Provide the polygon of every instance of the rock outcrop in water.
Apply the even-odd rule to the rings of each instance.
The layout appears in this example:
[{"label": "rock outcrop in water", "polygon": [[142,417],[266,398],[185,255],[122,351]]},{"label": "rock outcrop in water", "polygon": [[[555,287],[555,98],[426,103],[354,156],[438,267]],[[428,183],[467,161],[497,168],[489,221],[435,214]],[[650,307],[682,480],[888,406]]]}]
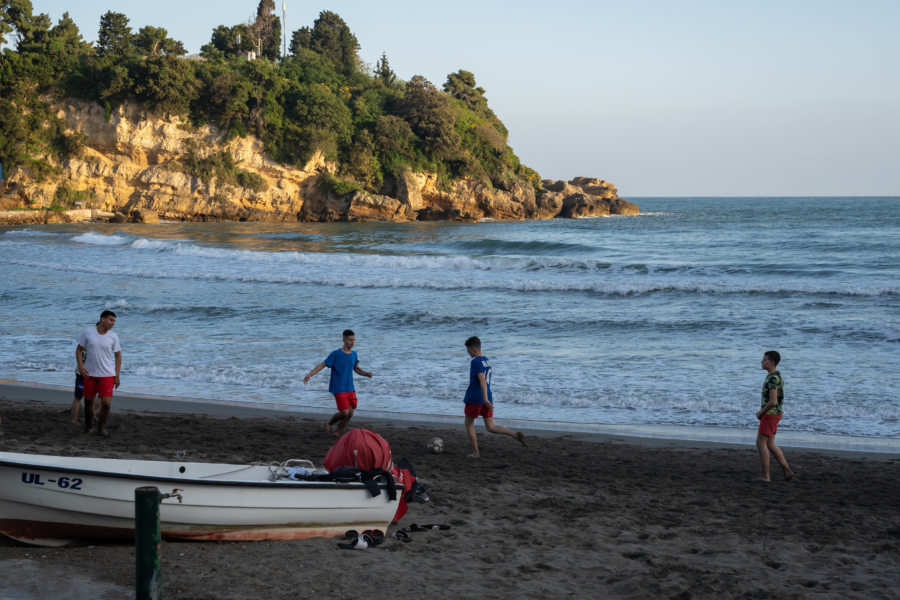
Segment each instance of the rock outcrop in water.
[{"label": "rock outcrop in water", "polygon": [[[213,126],[193,127],[180,118],[152,115],[133,105],[122,106],[108,117],[99,105],[69,100],[58,111],[71,130],[82,134],[86,143],[80,155],[55,165],[57,173],[40,180],[24,168],[12,169],[0,196],[0,223],[37,222],[45,215],[43,222],[78,219],[57,211],[34,212],[2,209],[49,208],[57,204],[62,191],[67,198],[75,197],[96,215],[120,214],[119,219],[153,223],[156,219],[199,221],[231,220],[252,221],[398,221],[431,220],[477,221],[483,219],[513,220],[638,214],[638,207],[619,198],[615,186],[603,180],[579,177],[568,182],[544,180],[538,190],[524,181],[513,181],[502,190],[471,179],[439,183],[435,174],[409,172],[385,184],[381,195],[359,190],[339,194],[327,190],[320,180],[336,173],[339,166],[316,154],[302,169],[278,163],[268,157],[260,140],[252,137],[226,139],[222,132]],[[252,186],[214,176],[201,178],[184,167],[187,157],[209,157],[226,151]]]}]

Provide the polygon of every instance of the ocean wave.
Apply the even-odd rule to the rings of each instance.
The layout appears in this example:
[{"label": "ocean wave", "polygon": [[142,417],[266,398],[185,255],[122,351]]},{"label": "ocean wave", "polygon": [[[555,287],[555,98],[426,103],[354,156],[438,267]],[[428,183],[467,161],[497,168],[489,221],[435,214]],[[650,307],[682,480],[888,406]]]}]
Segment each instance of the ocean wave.
[{"label": "ocean wave", "polygon": [[[124,267],[79,265],[76,270],[81,273],[162,279],[229,281],[252,283],[322,285],[346,288],[379,288],[451,290],[504,290],[518,292],[575,292],[627,297],[665,293],[688,294],[741,294],[757,296],[796,294],[834,296],[900,296],[900,286],[892,285],[867,287],[851,285],[778,284],[770,282],[764,287],[755,282],[735,283],[711,281],[702,283],[683,278],[669,281],[611,281],[607,278],[595,279],[580,277],[529,279],[521,276],[476,278],[466,277],[448,277],[446,273],[435,272],[429,277],[419,276],[414,278],[389,274],[378,275],[365,268],[347,272],[335,272],[331,269],[295,272],[249,270],[241,272],[226,264],[221,270],[200,271],[196,269],[177,272],[171,269],[156,269],[136,266]],[[8,264],[65,271],[72,271],[72,267],[55,263],[18,260],[6,260]]]},{"label": "ocean wave", "polygon": [[83,244],[103,246],[122,246],[128,244],[133,238],[127,236],[112,234],[101,234],[93,232],[89,232],[72,237],[72,241]]},{"label": "ocean wave", "polygon": [[131,248],[146,250],[164,250],[173,249],[187,242],[184,241],[177,241],[173,242],[168,240],[154,239],[140,238],[130,243]]},{"label": "ocean wave", "polygon": [[126,309],[131,307],[127,300],[121,298],[113,301],[109,301],[105,303],[105,309]]},{"label": "ocean wave", "polygon": [[37,230],[29,229],[20,229],[8,231],[3,233],[4,236],[15,237],[57,237],[59,234]]},{"label": "ocean wave", "polygon": [[245,365],[238,369],[198,365],[166,366],[137,364],[128,366],[128,373],[135,376],[166,380],[185,380],[193,383],[224,384],[235,386],[263,387],[274,389],[303,389],[302,378],[285,377],[268,369],[255,372]]},{"label": "ocean wave", "polygon": [[551,242],[537,240],[519,241],[513,241],[490,238],[484,238],[475,240],[461,240],[439,244],[443,248],[448,248],[454,250],[461,250],[481,253],[487,255],[507,254],[532,256],[547,253],[595,252],[595,247],[577,243]]}]

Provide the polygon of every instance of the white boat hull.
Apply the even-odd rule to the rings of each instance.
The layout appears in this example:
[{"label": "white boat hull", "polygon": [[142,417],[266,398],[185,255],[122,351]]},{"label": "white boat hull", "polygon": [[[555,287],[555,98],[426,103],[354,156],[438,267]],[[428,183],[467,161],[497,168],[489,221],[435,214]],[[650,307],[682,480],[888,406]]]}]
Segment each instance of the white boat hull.
[{"label": "white boat hull", "polygon": [[165,494],[177,489],[182,499],[165,498],[160,505],[160,525],[163,538],[171,540],[235,540],[294,539],[340,535],[349,529],[387,529],[397,509],[397,500],[390,500],[383,483],[381,495],[373,497],[363,484],[273,479],[271,467],[217,464],[46,456],[0,452],[0,532],[16,540],[39,545],[62,545],[86,539],[134,539],[134,489],[152,485]]}]

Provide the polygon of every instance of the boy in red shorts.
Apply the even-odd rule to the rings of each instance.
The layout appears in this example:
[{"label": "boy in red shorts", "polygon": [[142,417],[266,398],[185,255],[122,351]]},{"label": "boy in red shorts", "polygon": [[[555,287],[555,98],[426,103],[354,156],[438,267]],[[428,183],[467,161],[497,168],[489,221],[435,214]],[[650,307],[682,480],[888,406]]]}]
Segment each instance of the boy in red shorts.
[{"label": "boy in red shorts", "polygon": [[768,374],[763,384],[761,401],[762,406],[756,415],[760,421],[756,443],[760,457],[762,469],[761,481],[770,482],[770,453],[774,456],[783,470],[785,480],[790,480],[794,475],[780,449],[775,443],[774,438],[783,413],[784,384],[782,376],[776,369],[780,359],[780,354],[776,351],[772,350],[764,353],[761,366]]},{"label": "boy in red shorts", "polygon": [[474,336],[466,340],[465,345],[468,353],[472,360],[470,364],[470,381],[464,398],[465,406],[465,425],[468,438],[473,451],[469,458],[480,458],[474,422],[479,416],[483,417],[487,432],[507,435],[514,438],[527,447],[525,437],[522,432],[516,432],[506,427],[495,424],[493,420],[493,399],[490,385],[492,368],[488,359],[481,353],[481,342],[478,337]]},{"label": "boy in red shorts", "polygon": [[[357,398],[353,381],[353,372],[372,379],[373,373],[360,369],[356,351],[351,350],[355,344],[355,333],[348,329],[343,331],[343,346],[329,354],[327,358],[311,370],[302,380],[305,385],[311,377],[326,367],[331,369],[329,392],[334,395],[338,410],[325,425],[326,431],[336,437],[340,436],[343,430],[352,417],[357,405]],[[337,424],[336,430],[332,431],[332,426]]]},{"label": "boy in red shorts", "polygon": [[82,331],[77,340],[76,357],[78,369],[84,380],[83,394],[85,402],[85,421],[84,430],[87,434],[93,432],[93,421],[95,409],[94,398],[100,396],[100,409],[98,423],[98,434],[104,437],[109,436],[106,427],[111,407],[111,402],[114,388],[118,388],[120,383],[121,355],[119,340],[116,334],[111,331],[117,319],[114,312],[105,309],[101,314],[99,323]]}]

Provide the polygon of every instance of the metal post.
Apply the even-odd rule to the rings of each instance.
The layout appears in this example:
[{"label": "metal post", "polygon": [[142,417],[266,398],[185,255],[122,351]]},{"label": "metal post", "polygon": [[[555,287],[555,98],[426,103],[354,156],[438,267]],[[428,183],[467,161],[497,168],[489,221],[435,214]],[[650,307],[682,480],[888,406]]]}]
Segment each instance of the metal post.
[{"label": "metal post", "polygon": [[148,486],[135,489],[135,550],[136,572],[136,600],[160,600],[162,586],[160,568],[159,554],[161,541],[159,511],[160,502],[162,497],[157,487]]}]

